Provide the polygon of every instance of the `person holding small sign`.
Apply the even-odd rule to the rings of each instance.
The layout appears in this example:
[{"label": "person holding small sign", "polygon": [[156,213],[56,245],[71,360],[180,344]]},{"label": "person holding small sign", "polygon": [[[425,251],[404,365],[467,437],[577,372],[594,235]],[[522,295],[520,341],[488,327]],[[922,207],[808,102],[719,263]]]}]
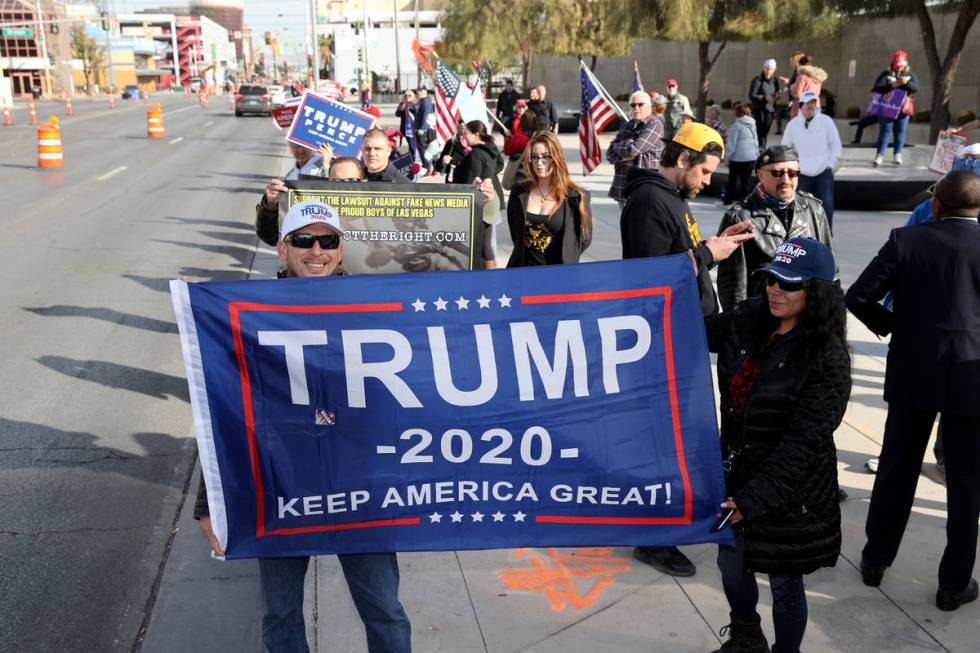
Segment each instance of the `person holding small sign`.
[{"label": "person holding small sign", "polygon": [[915,73],[911,71],[907,52],[900,50],[893,52],[890,68],[882,72],[875,81],[873,89],[876,93],[885,94],[898,90],[904,91],[905,95],[898,117],[888,118],[879,115],[878,122],[879,128],[877,144],[877,153],[873,163],[879,167],[883,161],[893,130],[895,134],[894,150],[894,162],[898,165],[902,165],[902,152],[904,145],[907,127],[911,116],[914,112],[914,94],[918,91],[919,81]]}]

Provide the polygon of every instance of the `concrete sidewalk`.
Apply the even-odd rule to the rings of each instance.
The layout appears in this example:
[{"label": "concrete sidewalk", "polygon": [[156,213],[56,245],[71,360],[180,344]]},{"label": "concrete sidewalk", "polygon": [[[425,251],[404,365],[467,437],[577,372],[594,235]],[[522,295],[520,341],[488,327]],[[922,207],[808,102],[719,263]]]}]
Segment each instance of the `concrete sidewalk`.
[{"label": "concrete sidewalk", "polygon": [[[719,629],[730,621],[712,546],[687,546],[683,549],[699,566],[694,578],[671,578],[633,560],[628,548],[532,549],[400,554],[401,598],[413,625],[413,649],[419,652],[489,652],[522,651],[573,653],[634,651],[707,652],[720,646]],[[853,357],[853,389],[849,408],[837,435],[840,483],[850,495],[843,507],[844,546],[839,564],[806,577],[810,618],[804,648],[808,653],[833,652],[925,651],[974,652],[980,649],[980,601],[952,613],[940,612],[934,605],[938,562],[945,542],[945,491],[929,450],[900,555],[879,589],[863,586],[857,569],[864,540],[864,522],[874,477],[863,468],[866,459],[879,453],[886,408],[881,398],[887,346],[852,319],[849,334]],[[219,562],[208,557],[208,549],[190,515],[198,480],[194,477],[141,650],[147,653],[210,651],[260,651],[258,575],[255,561]],[[364,634],[335,556],[316,558],[307,579],[307,622],[312,651],[366,652]],[[595,239],[583,260],[616,259],[620,254],[618,206],[604,194],[611,180],[611,167],[604,163],[583,185],[594,193]],[[846,285],[877,249],[849,251],[857,233],[872,231],[871,241],[904,222],[906,215],[839,213],[837,239]],[[713,233],[722,213],[710,200],[699,200],[694,206],[704,234]],[[276,263],[271,248],[257,246],[252,277],[273,277]],[[765,579],[760,579],[763,624],[772,640],[771,598]],[[499,230],[498,262],[505,264],[510,248],[506,229]],[[572,134],[562,137],[567,156],[577,162],[577,141]]]}]

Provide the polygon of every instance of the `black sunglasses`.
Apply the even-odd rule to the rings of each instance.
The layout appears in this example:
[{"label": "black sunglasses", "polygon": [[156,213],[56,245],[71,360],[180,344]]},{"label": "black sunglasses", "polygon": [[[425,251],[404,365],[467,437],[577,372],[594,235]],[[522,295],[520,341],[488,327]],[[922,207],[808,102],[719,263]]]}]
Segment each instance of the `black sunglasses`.
[{"label": "black sunglasses", "polygon": [[804,282],[787,282],[771,274],[766,274],[766,280],[767,286],[778,285],[780,289],[786,292],[796,292],[804,289]]},{"label": "black sunglasses", "polygon": [[632,108],[637,108],[642,107],[647,105],[644,103],[629,103],[629,107]]},{"label": "black sunglasses", "polygon": [[294,247],[302,249],[309,249],[313,247],[315,243],[319,243],[321,249],[326,250],[330,250],[337,249],[340,244],[340,236],[336,234],[330,234],[318,236],[310,233],[297,233],[286,236],[283,240]]},{"label": "black sunglasses", "polygon": [[786,169],[781,169],[779,170],[766,170],[770,175],[775,178],[781,178],[785,175],[792,179],[797,178],[800,174],[800,170]]}]

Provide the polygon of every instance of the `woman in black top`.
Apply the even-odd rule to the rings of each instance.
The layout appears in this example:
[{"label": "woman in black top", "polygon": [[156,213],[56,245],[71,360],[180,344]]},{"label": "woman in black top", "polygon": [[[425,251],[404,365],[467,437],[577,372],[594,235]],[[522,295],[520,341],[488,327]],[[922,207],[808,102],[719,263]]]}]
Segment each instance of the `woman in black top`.
[{"label": "woman in black top", "polygon": [[877,149],[874,165],[881,166],[891,137],[894,131],[894,163],[901,165],[906,132],[911,116],[914,112],[914,95],[919,89],[919,80],[910,67],[908,55],[905,51],[899,50],[893,53],[890,67],[879,75],[872,88],[875,92],[883,95],[898,90],[904,91],[905,97],[897,117],[893,119],[878,116],[878,129]]},{"label": "woman in black top", "polygon": [[514,246],[507,267],[517,267],[578,262],[581,254],[590,245],[592,225],[589,193],[571,181],[559,140],[552,132],[539,132],[531,138],[525,151],[524,168],[526,180],[516,184],[511,191],[507,208],[507,219]]},{"label": "woman in black top", "polygon": [[484,233],[483,240],[483,259],[485,269],[495,268],[496,242],[495,229],[500,220],[500,208],[503,202],[503,191],[498,176],[504,167],[504,159],[494,143],[494,137],[488,133],[486,124],[480,121],[471,121],[462,125],[462,136],[471,147],[470,151],[465,155],[453,174],[452,183],[469,185],[477,184],[486,179],[492,179],[494,193],[490,201],[484,205],[483,212]]},{"label": "woman in black top", "polygon": [[718,559],[724,590],[730,606],[729,640],[719,651],[769,652],[757,608],[759,590],[754,573],[768,573],[773,600],[774,652],[798,653],[808,620],[803,575],[835,565],[841,549],[841,517],[838,500],[837,463],[834,433],[842,420],[851,391],[850,360],[846,343],[846,315],[842,290],[834,283],[835,265],[830,248],[812,238],[792,238],[778,247],[771,263],[758,273],[767,275],[765,296],[749,299],[720,314],[705,319],[709,350],[718,353],[718,379],[721,409],[721,441],[728,498],[721,508],[734,511],[730,521],[735,530],[735,546],[719,545]]},{"label": "woman in black top", "polygon": [[446,178],[446,183],[451,183],[451,175],[460,164],[469,150],[469,145],[463,141],[462,132],[464,124],[461,119],[457,125],[457,133],[449,140],[445,144],[439,156],[434,159],[433,164],[434,170],[445,174]]}]

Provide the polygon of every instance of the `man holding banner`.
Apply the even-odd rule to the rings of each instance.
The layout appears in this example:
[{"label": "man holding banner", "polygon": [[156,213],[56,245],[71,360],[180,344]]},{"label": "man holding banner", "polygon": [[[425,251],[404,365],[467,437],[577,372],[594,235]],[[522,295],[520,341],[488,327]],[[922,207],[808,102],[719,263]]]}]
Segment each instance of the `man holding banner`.
[{"label": "man holding banner", "polygon": [[[411,649],[411,624],[398,598],[399,571],[395,553],[358,553],[338,556],[354,603],[364,623],[369,653],[408,653]],[[309,563],[309,556],[259,558],[260,581],[264,607],[262,619],[262,639],[270,653],[309,653],[303,609],[305,577]],[[337,274],[343,251],[341,241],[344,231],[333,208],[314,200],[292,205],[283,223],[277,245],[277,253],[286,270],[286,277],[329,277]],[[194,514],[215,555],[221,556],[225,553],[212,530],[209,507],[200,490]]]}]

